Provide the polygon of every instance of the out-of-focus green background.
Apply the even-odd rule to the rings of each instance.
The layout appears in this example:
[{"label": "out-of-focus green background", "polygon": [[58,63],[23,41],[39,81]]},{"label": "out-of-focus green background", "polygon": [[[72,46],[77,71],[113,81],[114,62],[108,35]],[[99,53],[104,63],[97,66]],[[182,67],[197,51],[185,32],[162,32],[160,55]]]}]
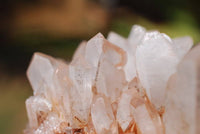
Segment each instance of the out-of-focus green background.
[{"label": "out-of-focus green background", "polygon": [[25,74],[27,68],[33,53],[38,51],[70,61],[71,58],[74,51],[81,40],[87,40],[99,32],[103,33],[106,37],[107,33],[112,30],[126,37],[127,37],[132,25],[135,24],[139,24],[149,29],[157,29],[173,37],[188,35],[194,39],[194,43],[197,44],[200,40],[200,15],[199,0],[118,0],[5,0],[0,2],[0,134],[21,134],[23,130],[26,126],[27,120],[25,105],[25,99],[32,95],[32,91]]}]

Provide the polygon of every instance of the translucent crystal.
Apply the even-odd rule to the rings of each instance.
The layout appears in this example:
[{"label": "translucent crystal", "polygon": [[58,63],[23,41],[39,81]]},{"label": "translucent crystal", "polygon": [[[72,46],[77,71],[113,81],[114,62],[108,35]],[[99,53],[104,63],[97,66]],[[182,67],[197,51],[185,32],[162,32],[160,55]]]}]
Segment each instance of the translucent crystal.
[{"label": "translucent crystal", "polygon": [[174,134],[178,133],[189,134],[198,134],[200,131],[199,127],[200,119],[200,102],[199,97],[200,93],[199,84],[199,75],[200,63],[199,65],[200,59],[200,46],[198,45],[191,50],[178,65],[177,72],[170,78],[169,82],[167,98],[166,103],[166,111],[163,118],[166,126],[166,132]]},{"label": "translucent crystal", "polygon": [[116,118],[121,127],[124,133],[126,131],[131,122],[131,121],[135,120],[133,118],[131,106],[131,100],[134,92],[130,90],[125,91],[123,92],[119,101],[118,106]]},{"label": "translucent crystal", "polygon": [[126,51],[127,60],[125,65],[124,66],[124,71],[126,76],[126,80],[129,82],[137,75],[136,72],[136,65],[135,53],[137,45],[139,44],[143,37],[145,33],[145,29],[141,27],[136,25],[137,26],[133,26],[133,27],[130,34],[128,39],[126,39],[117,34],[113,32],[110,32],[108,36],[108,41],[109,41],[117,46],[121,48],[125,51]]},{"label": "translucent crystal", "polygon": [[114,117],[113,112],[111,106],[111,104],[102,97],[100,96],[96,96],[96,98],[94,98],[94,102],[91,107],[91,116],[93,124],[97,133],[99,134],[109,132],[110,128],[112,124],[113,122],[114,124]]},{"label": "translucent crystal", "polygon": [[149,98],[157,108],[159,108],[164,104],[165,96],[165,89],[169,78],[176,70],[176,65],[178,64],[178,60],[172,48],[172,43],[171,39],[168,38],[162,34],[156,31],[152,31],[154,32],[147,32],[144,37],[141,43],[137,48],[136,53],[136,65],[138,72],[139,78],[146,91]]},{"label": "translucent crystal", "polygon": [[68,65],[63,61],[41,53],[35,53],[27,71],[27,75],[34,92],[33,96],[26,99],[26,105],[29,122],[27,127],[24,133],[29,134],[130,134],[199,134],[200,132],[200,104],[199,74],[200,66],[200,46],[195,47],[190,51],[193,44],[191,37],[183,37],[172,39],[165,34],[155,31],[148,31],[140,26],[136,25],[132,27],[129,37],[125,38],[111,31],[106,40],[100,32],[88,41],[82,41],[76,51],[71,61]]}]

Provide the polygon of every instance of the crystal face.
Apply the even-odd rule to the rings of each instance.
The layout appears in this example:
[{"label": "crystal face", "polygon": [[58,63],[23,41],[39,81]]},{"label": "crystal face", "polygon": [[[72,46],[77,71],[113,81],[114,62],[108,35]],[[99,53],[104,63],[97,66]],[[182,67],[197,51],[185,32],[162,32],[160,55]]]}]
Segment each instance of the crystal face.
[{"label": "crystal face", "polygon": [[127,39],[111,31],[106,39],[99,33],[87,42],[85,41],[80,44],[73,57],[71,63],[67,64],[63,61],[41,53],[35,53],[27,71],[27,75],[35,94],[26,100],[26,105],[29,122],[27,127],[24,133],[29,134],[200,134],[200,101],[200,45],[191,49],[193,42],[190,37],[184,37],[172,39],[165,34],[154,31],[147,31],[142,26],[134,25]]}]

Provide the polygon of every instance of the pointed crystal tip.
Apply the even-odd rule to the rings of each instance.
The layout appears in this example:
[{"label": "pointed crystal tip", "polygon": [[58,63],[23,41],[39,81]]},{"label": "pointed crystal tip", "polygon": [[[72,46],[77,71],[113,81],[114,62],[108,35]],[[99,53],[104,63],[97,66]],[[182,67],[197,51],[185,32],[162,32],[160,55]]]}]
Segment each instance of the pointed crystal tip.
[{"label": "pointed crystal tip", "polygon": [[200,45],[196,46],[190,51],[194,41],[189,37],[184,37],[172,39],[165,34],[155,31],[148,31],[144,28],[138,25],[134,25],[127,39],[111,31],[106,40],[100,32],[88,41],[84,41],[80,44],[75,53],[71,62],[67,64],[63,61],[41,53],[34,53],[32,60],[27,71],[27,76],[35,94],[26,100],[26,106],[29,122],[28,126],[24,132],[27,134],[73,134],[77,133],[86,134],[200,134],[200,107],[199,95],[200,95],[199,85],[200,55]]}]

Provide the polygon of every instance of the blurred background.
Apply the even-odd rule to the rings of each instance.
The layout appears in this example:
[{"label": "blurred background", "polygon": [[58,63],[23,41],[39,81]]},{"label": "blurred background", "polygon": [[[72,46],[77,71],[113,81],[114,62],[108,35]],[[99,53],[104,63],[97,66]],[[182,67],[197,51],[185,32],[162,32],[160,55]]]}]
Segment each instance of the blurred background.
[{"label": "blurred background", "polygon": [[26,76],[26,71],[32,55],[37,51],[41,52],[70,61],[75,49],[82,40],[87,40],[99,32],[103,33],[106,37],[109,31],[114,31],[126,37],[127,37],[133,24],[138,24],[150,29],[157,29],[167,34],[171,37],[175,37],[187,35],[191,36],[196,44],[200,41],[200,15],[199,0],[1,0],[0,3],[0,134],[22,134],[27,122],[25,103],[26,98],[32,95],[32,90]]}]

